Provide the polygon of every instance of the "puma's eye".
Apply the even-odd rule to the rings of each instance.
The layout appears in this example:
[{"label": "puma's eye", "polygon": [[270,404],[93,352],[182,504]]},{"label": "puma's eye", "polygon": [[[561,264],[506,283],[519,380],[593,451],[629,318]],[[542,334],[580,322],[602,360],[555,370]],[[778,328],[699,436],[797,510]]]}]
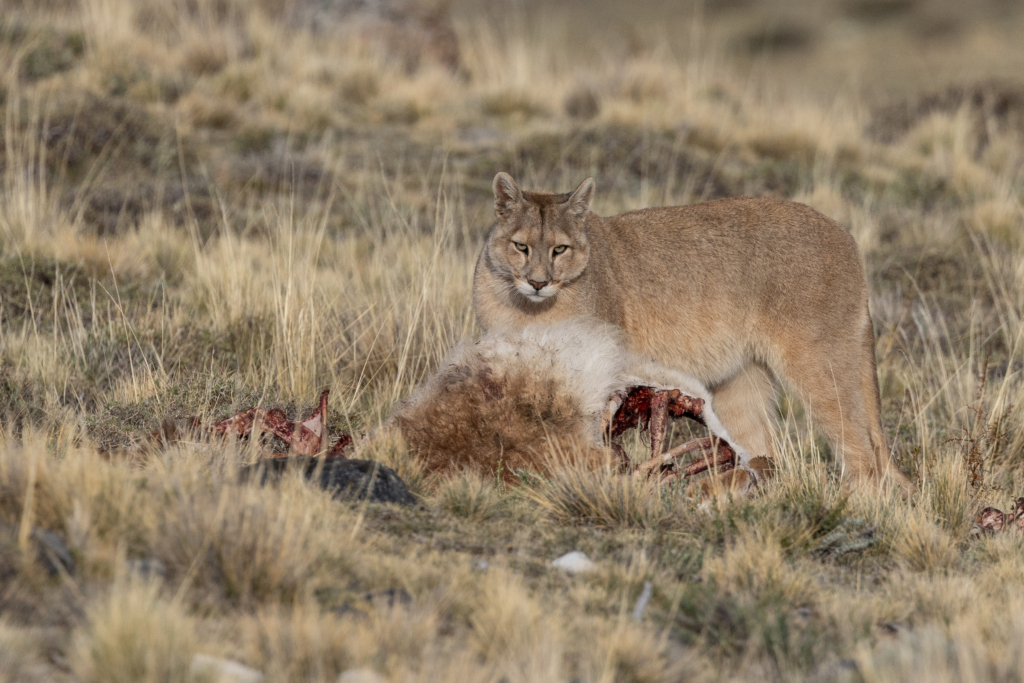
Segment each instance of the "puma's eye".
[{"label": "puma's eye", "polygon": [[517,250],[524,253],[528,253],[528,247],[525,243],[513,242],[513,244]]},{"label": "puma's eye", "polygon": [[554,247],[552,251],[554,255],[558,255],[564,253],[568,249],[568,245],[559,245]]}]

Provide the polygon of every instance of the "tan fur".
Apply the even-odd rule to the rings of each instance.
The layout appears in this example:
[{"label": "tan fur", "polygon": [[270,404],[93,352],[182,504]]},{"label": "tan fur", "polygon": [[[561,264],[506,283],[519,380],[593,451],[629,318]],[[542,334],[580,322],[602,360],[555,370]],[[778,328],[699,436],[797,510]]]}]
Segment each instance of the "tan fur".
[{"label": "tan fur", "polygon": [[[592,316],[620,328],[631,351],[687,373],[711,389],[717,413],[734,440],[753,455],[772,456],[772,420],[776,399],[776,381],[785,382],[803,401],[837,453],[845,475],[856,481],[879,481],[887,475],[908,488],[910,483],[892,466],[882,433],[867,287],[856,246],[844,227],[805,205],[768,198],[719,200],[681,207],[652,208],[604,218],[588,211],[595,187],[589,178],[571,195],[522,192],[509,175],[500,172],[494,182],[497,221],[477,261],[473,302],[479,321],[487,331],[518,330],[532,323],[557,321],[578,315]],[[527,254],[516,248],[515,243],[527,246]],[[553,248],[568,247],[557,255]]]}]

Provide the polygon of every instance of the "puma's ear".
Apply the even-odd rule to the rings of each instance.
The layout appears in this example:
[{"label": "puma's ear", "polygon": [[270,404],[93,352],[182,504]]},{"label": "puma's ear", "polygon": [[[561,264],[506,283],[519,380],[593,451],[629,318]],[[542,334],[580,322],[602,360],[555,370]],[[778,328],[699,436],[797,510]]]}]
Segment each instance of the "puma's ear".
[{"label": "puma's ear", "polygon": [[512,177],[507,173],[503,172],[499,172],[495,177],[492,184],[495,202],[495,212],[500,217],[506,216],[513,211],[515,207],[521,204],[523,197],[520,189]]},{"label": "puma's ear", "polygon": [[572,214],[579,217],[584,217],[590,212],[590,204],[594,194],[595,188],[595,182],[592,177],[583,181],[577,189],[573,192],[568,201],[569,206],[568,211]]}]

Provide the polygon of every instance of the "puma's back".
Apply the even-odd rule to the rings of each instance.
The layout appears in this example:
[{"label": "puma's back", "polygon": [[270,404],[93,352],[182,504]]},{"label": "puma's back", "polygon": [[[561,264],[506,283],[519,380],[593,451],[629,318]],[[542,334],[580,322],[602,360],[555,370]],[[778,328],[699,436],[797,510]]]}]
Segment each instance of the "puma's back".
[{"label": "puma's back", "polygon": [[595,183],[588,178],[573,194],[523,193],[508,174],[498,174],[494,182],[496,222],[480,255],[474,280],[474,305],[479,321],[487,330],[519,329],[528,324],[588,314],[620,327],[631,350],[694,376],[716,390],[716,407],[731,434],[751,453],[771,452],[770,428],[776,379],[801,393],[853,475],[875,476],[888,468],[889,458],[881,432],[867,287],[855,243],[842,226],[805,205],[768,198],[725,199],[680,207],[651,208],[603,218],[589,211]]}]

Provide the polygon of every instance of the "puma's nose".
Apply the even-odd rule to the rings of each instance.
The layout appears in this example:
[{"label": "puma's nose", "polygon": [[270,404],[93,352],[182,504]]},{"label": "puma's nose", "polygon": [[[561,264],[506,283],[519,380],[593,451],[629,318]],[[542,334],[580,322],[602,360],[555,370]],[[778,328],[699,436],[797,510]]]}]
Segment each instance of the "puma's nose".
[{"label": "puma's nose", "polygon": [[539,291],[549,283],[547,281],[543,282],[538,282],[528,279],[528,283],[536,290]]}]

